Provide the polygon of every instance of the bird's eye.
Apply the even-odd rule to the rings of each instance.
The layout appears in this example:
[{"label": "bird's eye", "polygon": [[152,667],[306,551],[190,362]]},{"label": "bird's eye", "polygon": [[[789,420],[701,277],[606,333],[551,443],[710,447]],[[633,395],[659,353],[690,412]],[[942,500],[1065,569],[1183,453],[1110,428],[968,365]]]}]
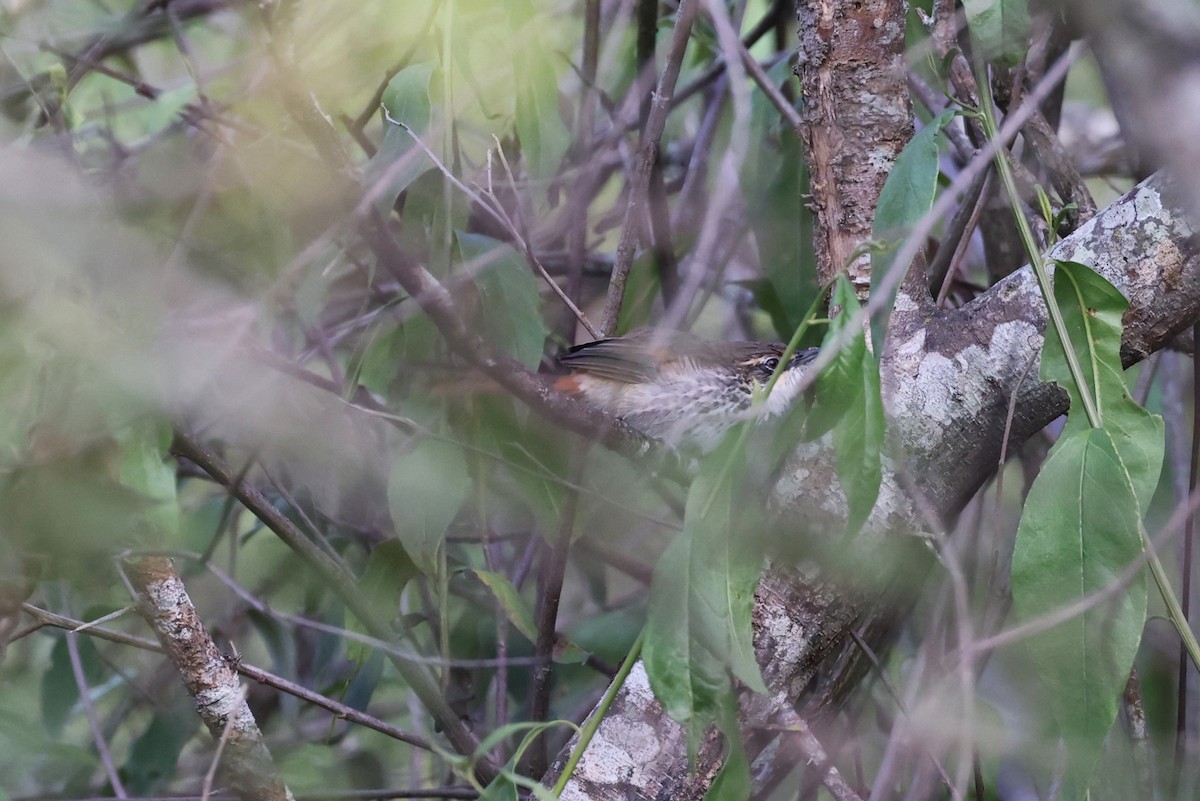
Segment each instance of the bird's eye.
[{"label": "bird's eye", "polygon": [[762,368],[768,375],[773,373],[779,364],[779,359],[775,357],[769,357],[761,363]]}]

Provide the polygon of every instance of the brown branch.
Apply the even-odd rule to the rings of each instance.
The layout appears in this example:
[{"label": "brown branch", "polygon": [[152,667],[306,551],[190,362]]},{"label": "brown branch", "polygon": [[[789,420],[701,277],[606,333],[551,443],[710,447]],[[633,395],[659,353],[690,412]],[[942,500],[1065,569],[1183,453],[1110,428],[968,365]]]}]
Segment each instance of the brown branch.
[{"label": "brown branch", "polygon": [[[553,654],[557,641],[557,628],[558,612],[570,552],[578,505],[578,493],[568,492],[564,501],[557,530],[550,548],[542,550],[539,570],[535,619],[537,635],[530,693],[530,720],[537,723],[549,718],[551,684],[553,673]],[[528,760],[530,776],[542,776],[547,768],[546,736],[543,732],[530,749]],[[577,482],[582,476],[584,462],[581,453],[575,456],[571,471],[573,481]]]},{"label": "brown branch", "polygon": [[904,58],[905,3],[898,0],[871,0],[853,3],[836,0],[797,0],[801,44],[798,71],[804,91],[803,132],[809,165],[812,206],[816,219],[815,245],[818,273],[823,284],[845,270],[860,297],[865,299],[871,283],[870,259],[862,247],[871,237],[876,203],[892,164],[913,134]]}]

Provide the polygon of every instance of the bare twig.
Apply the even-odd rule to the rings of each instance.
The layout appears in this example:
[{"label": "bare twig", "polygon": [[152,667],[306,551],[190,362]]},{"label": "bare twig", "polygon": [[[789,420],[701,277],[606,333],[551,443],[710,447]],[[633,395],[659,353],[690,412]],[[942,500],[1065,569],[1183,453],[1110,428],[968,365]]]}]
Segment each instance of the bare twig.
[{"label": "bare twig", "polygon": [[640,157],[630,181],[624,219],[606,302],[599,331],[602,336],[611,335],[615,330],[624,296],[628,274],[636,253],[638,233],[642,223],[642,206],[646,201],[650,177],[659,144],[671,106],[671,101],[683,60],[699,0],[682,0],[677,15],[670,48],[663,71],[651,101],[651,106],[640,140]]},{"label": "bare twig", "polygon": [[[570,491],[564,500],[558,527],[551,547],[542,551],[535,616],[537,635],[535,646],[535,663],[532,673],[532,685],[530,691],[530,720],[540,722],[548,719],[554,651],[557,641],[557,623],[559,607],[578,506],[578,494]],[[543,776],[548,766],[546,735],[543,733],[530,749],[528,759],[531,776]],[[571,470],[573,480],[577,482],[582,477],[584,452],[576,452]]]},{"label": "bare twig", "polygon": [[78,689],[79,698],[90,728],[100,761],[117,798],[124,799],[128,797],[113,759],[104,733],[99,720],[83,668],[78,646],[77,634],[71,632],[66,635],[66,642],[71,669]]},{"label": "bare twig", "polygon": [[[192,461],[229,489],[238,499],[324,579],[374,637],[386,641],[394,639],[394,630],[358,587],[354,577],[348,574],[277,509],[255,488],[243,480],[239,481],[228,465],[213,452],[196,440],[178,431],[172,447],[174,452]],[[465,755],[474,754],[478,747],[478,741],[449,706],[433,680],[422,667],[388,653],[389,659],[441,728],[457,751]],[[485,782],[496,776],[496,768],[485,759],[475,765]]]}]

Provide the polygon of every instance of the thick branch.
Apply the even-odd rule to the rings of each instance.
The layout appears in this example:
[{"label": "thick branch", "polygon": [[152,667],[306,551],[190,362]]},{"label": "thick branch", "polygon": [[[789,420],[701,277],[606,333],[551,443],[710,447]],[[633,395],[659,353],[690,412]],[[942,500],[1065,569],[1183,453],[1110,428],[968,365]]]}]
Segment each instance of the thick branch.
[{"label": "thick branch", "polygon": [[862,298],[870,286],[870,259],[861,246],[871,238],[876,201],[897,156],[912,136],[911,108],[907,89],[904,53],[906,3],[896,0],[872,0],[850,3],[839,0],[801,0],[797,3],[801,42],[797,72],[804,88],[803,133],[807,148],[813,209],[818,219],[815,241],[819,274],[824,282],[845,268]]},{"label": "thick branch", "polygon": [[[1035,377],[1046,321],[1045,307],[1029,267],[1012,274],[965,308],[942,312],[931,320],[919,321],[911,315],[898,315],[885,356],[885,395],[894,429],[929,502],[942,514],[952,515],[996,468],[1009,398],[1027,369]],[[1193,230],[1172,197],[1178,195],[1160,174],[1148,179],[1053,248],[1047,258],[1078,261],[1093,267],[1130,299],[1122,350],[1125,364],[1136,362],[1159,348],[1200,316],[1200,267]],[[1066,395],[1052,385],[1027,380],[1018,394],[1010,449],[1066,410]],[[896,306],[915,305],[918,300],[902,292]]]},{"label": "thick branch", "polygon": [[156,634],[164,650],[179,673],[195,703],[197,711],[215,739],[228,732],[222,766],[240,797],[264,801],[290,801],[292,795],[280,778],[244,694],[233,664],[216,646],[199,616],[170,560],[163,557],[140,557],[126,562],[126,572],[138,595],[139,609]]}]

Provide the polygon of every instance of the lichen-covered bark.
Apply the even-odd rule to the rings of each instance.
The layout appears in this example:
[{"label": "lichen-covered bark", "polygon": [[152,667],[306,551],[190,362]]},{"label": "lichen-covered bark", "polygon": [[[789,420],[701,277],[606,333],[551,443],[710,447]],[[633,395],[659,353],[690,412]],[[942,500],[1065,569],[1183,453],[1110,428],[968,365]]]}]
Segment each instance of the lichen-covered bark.
[{"label": "lichen-covered bark", "polygon": [[[1066,395],[1055,387],[1037,381],[1038,362],[1046,321],[1045,307],[1030,267],[1012,274],[968,306],[930,316],[905,314],[904,309],[921,305],[924,299],[901,292],[884,359],[886,400],[893,428],[929,502],[943,514],[953,514],[995,468],[1004,432],[1003,422],[1014,390],[1019,385],[1011,441],[1017,445],[1066,409]],[[1122,353],[1127,365],[1155,351],[1200,315],[1200,266],[1192,227],[1174,201],[1166,178],[1154,175],[1080,228],[1046,254],[1049,259],[1073,260],[1093,267],[1130,299]]]},{"label": "lichen-covered bark", "polygon": [[[884,400],[898,461],[887,462],[879,499],[863,532],[846,548],[858,556],[859,575],[880,578],[896,567],[896,545],[938,518],[952,518],[997,466],[1010,399],[1017,392],[1009,447],[1017,445],[1065,410],[1066,394],[1036,380],[1046,309],[1029,267],[1017,271],[961,310],[934,310],[924,280],[907,280],[899,292],[883,356]],[[797,0],[802,42],[800,60],[813,207],[818,219],[816,247],[823,280],[845,267],[861,296],[870,285],[866,255],[851,258],[869,237],[877,198],[895,158],[911,136],[903,74],[904,4],[883,1]],[[1175,199],[1189,194],[1156,175],[1091,220],[1047,255],[1091,264],[1129,298],[1123,353],[1127,364],[1151,353],[1200,316],[1200,264],[1192,232]],[[742,697],[742,722],[747,731],[769,723],[799,700],[821,662],[887,593],[886,583],[839,582],[831,572],[773,572],[760,584],[754,612],[755,646],[771,694]],[[719,749],[706,742],[694,774],[688,774],[685,735],[654,700],[641,670],[622,691],[564,794],[573,799],[696,798],[719,768]],[[835,526],[845,509],[831,448],[819,442],[799,447],[775,491],[775,502],[805,530]],[[689,777],[676,785],[670,777]]]},{"label": "lichen-covered bark", "polygon": [[815,243],[819,273],[823,282],[845,269],[861,298],[866,296],[870,283],[870,259],[861,246],[870,239],[877,198],[896,158],[912,136],[911,107],[905,79],[904,41],[906,5],[902,0],[798,0],[800,44],[797,72],[803,86],[803,132],[808,158],[812,209],[817,217]]},{"label": "lichen-covered bark", "polygon": [[139,608],[184,682],[200,716],[215,740],[226,739],[221,767],[240,797],[257,801],[291,801],[292,794],[280,779],[256,722],[242,692],[240,681],[232,663],[216,646],[193,605],[179,576],[168,558],[144,557],[128,561],[126,572],[138,596]]}]

